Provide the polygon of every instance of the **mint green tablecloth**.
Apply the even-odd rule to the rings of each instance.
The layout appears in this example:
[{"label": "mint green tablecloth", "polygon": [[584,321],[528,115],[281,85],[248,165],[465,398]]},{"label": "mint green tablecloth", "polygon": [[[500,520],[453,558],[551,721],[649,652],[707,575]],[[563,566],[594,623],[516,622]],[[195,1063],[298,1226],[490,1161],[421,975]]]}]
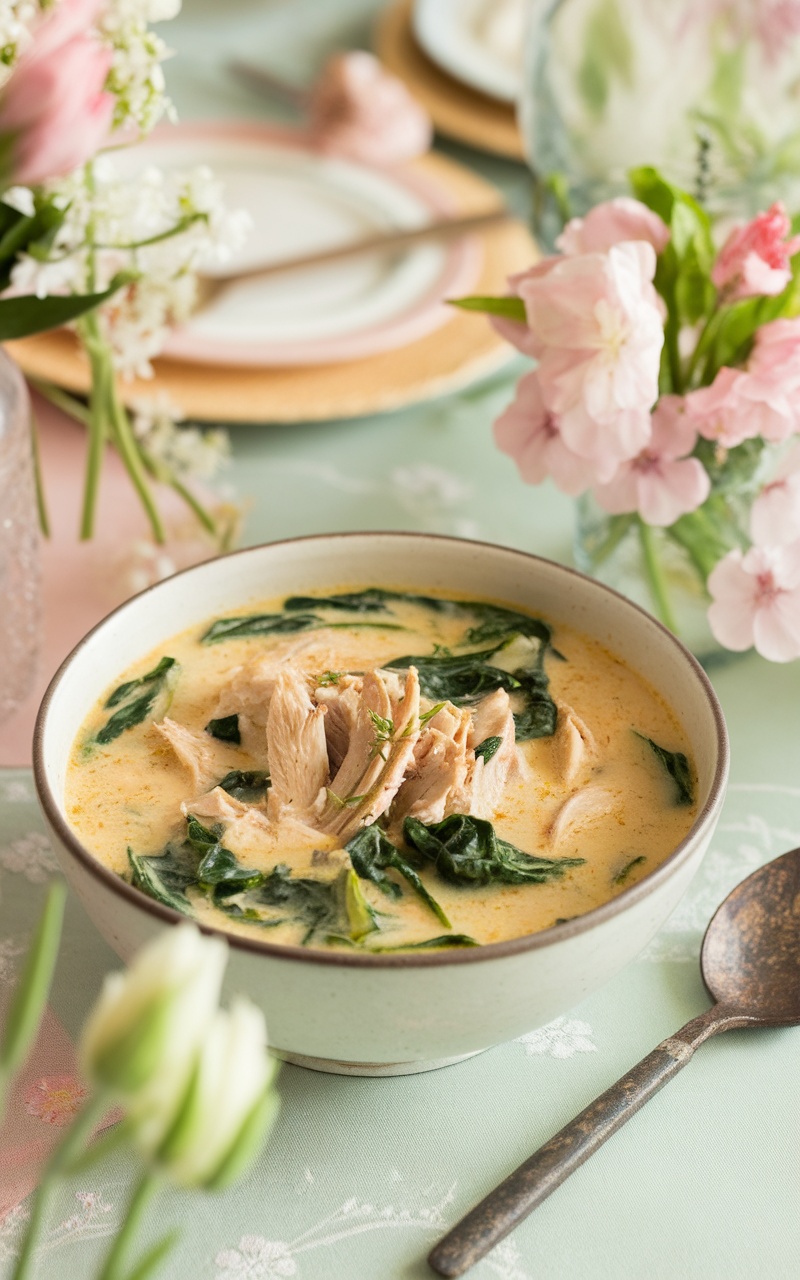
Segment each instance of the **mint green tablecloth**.
[{"label": "mint green tablecloth", "polygon": [[[185,1229],[181,1247],[163,1273],[174,1280],[423,1280],[425,1253],[442,1231],[531,1151],[655,1044],[708,1004],[696,964],[703,928],[718,902],[741,877],[800,841],[799,664],[781,669],[749,656],[734,661],[715,676],[733,739],[732,783],[720,828],[689,895],[645,954],[605,989],[546,1028],[447,1070],[391,1080],[346,1079],[285,1067],[280,1078],[284,1107],[273,1140],[247,1184],[214,1199],[165,1192],[149,1223],[150,1242],[176,1223]],[[733,1033],[705,1046],[682,1074],[473,1273],[478,1280],[795,1280],[800,1273],[800,1030]],[[246,532],[250,541],[347,528],[410,528],[486,538],[568,559],[571,505],[552,491],[525,488],[491,443],[490,422],[510,395],[511,374],[471,392],[379,418],[301,428],[236,429],[233,476],[241,492],[256,498]],[[167,69],[183,117],[265,113],[265,107],[224,75],[224,59],[240,52],[304,80],[329,48],[363,39],[373,3],[363,0],[188,1],[183,18],[164,31],[182,56]],[[0,982],[9,981],[40,903],[50,858],[28,772],[0,773]],[[72,1280],[90,1277],[126,1200],[126,1162],[111,1159],[58,1193],[43,1249],[41,1275]],[[73,1036],[114,958],[73,902],[52,1005]],[[522,207],[528,183],[521,168],[458,151]],[[8,1275],[25,1207],[0,1224],[0,1279]]]}]

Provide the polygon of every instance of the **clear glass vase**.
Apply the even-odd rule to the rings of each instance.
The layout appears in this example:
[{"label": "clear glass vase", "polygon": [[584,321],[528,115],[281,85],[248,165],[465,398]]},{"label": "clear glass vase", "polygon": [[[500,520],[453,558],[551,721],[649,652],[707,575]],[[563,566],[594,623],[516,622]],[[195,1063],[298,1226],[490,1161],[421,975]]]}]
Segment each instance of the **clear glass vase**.
[{"label": "clear glass vase", "polygon": [[[628,190],[626,174],[632,167],[649,164],[662,170],[667,178],[704,199],[712,212],[747,218],[781,197],[791,209],[800,205],[800,115],[797,86],[800,57],[800,19],[796,6],[763,0],[530,0],[530,17],[520,115],[528,157],[539,182],[539,233],[550,245],[564,211],[579,215],[599,201]],[[558,201],[544,199],[544,181],[553,175]]]},{"label": "clear glass vase", "polygon": [[601,510],[590,494],[578,499],[573,556],[579,569],[620,592],[650,612],[672,630],[706,667],[719,664],[736,656],[717,642],[709,626],[707,612],[710,600],[705,584],[709,570],[726,551],[736,546],[748,546],[747,530],[752,494],[728,496],[724,500],[724,521],[714,520],[713,531],[705,529],[706,513],[687,518],[695,524],[679,524],[670,530],[646,525],[635,515],[612,516]]},{"label": "clear glass vase", "polygon": [[25,383],[18,368],[0,346],[0,723],[19,707],[31,690],[36,676],[41,642],[42,618],[38,515],[31,434],[30,404]]}]

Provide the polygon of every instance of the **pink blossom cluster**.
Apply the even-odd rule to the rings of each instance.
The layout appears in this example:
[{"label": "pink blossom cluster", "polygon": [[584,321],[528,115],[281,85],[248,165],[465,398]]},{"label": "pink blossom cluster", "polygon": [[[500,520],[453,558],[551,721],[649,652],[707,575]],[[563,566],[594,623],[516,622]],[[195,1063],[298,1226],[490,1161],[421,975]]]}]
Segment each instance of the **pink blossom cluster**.
[{"label": "pink blossom cluster", "polygon": [[[667,244],[670,232],[662,220],[638,201],[624,197],[596,206],[585,218],[569,221],[557,244],[561,251],[510,281],[525,307],[527,325],[495,319],[496,327],[522,351],[538,360],[538,368],[520,381],[516,399],[494,424],[497,446],[516,461],[523,479],[537,485],[548,476],[570,497],[591,490],[600,506],[610,514],[637,513],[649,525],[668,526],[704,503],[710,492],[710,477],[693,453],[699,435],[728,449],[756,436],[777,444],[800,430],[800,319],[777,320],[758,329],[752,354],[744,368],[721,367],[712,384],[682,396],[658,396],[658,374],[663,338],[663,306],[652,284],[657,256]],[[712,274],[722,300],[735,301],[758,292],[771,295],[782,291],[791,277],[789,260],[800,244],[789,236],[790,225],[782,206],[777,205],[742,228],[733,228],[720,253]]]}]

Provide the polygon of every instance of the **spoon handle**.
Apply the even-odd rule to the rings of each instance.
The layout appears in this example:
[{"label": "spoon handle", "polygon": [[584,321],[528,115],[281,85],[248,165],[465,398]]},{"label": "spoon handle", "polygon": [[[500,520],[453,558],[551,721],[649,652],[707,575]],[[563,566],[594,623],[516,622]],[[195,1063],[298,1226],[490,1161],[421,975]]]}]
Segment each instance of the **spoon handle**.
[{"label": "spoon handle", "polygon": [[428,1258],[429,1264],[439,1275],[450,1278],[460,1276],[478,1261],[553,1191],[683,1067],[703,1040],[733,1024],[717,1006],[713,1006],[664,1041],[557,1133],[477,1205],[434,1247]]}]

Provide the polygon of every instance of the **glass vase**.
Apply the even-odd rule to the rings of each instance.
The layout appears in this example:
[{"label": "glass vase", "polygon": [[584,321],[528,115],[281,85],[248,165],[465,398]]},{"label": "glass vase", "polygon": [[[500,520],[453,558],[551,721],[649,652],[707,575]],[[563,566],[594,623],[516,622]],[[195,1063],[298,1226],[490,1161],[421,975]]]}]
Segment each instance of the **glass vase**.
[{"label": "glass vase", "polygon": [[26,385],[18,368],[0,346],[0,723],[19,707],[31,690],[36,676],[42,633],[42,617],[38,514],[32,445],[30,405]]},{"label": "glass vase", "polygon": [[[696,526],[679,524],[669,530],[644,524],[636,515],[608,515],[589,494],[578,499],[573,555],[577,568],[616,590],[656,616],[685,643],[705,666],[714,666],[735,656],[714,638],[708,622],[707,612],[710,600],[705,584],[708,573],[719,558],[734,546],[748,546],[747,530],[752,495],[724,498],[724,523],[716,521],[711,535]],[[688,518],[706,521],[706,514]]]},{"label": "glass vase", "polygon": [[565,213],[582,214],[598,201],[628,191],[627,172],[637,165],[651,165],[704,201],[713,213],[747,218],[781,197],[790,209],[800,205],[800,119],[797,70],[800,53],[800,17],[797,6],[756,0],[531,0],[520,116],[528,157],[538,181],[538,231],[550,246]]}]

